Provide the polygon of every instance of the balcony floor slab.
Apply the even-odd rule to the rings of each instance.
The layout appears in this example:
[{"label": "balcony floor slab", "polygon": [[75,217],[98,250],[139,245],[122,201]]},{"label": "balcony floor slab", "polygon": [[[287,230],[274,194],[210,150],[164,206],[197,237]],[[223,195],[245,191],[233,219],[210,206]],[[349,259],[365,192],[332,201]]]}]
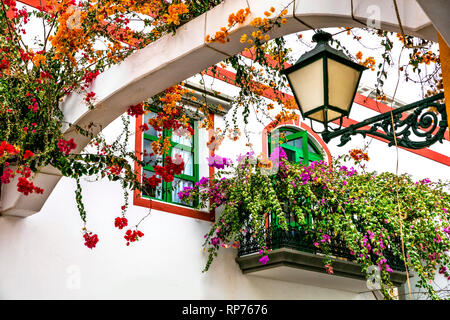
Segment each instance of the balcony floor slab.
[{"label": "balcony floor slab", "polygon": [[[361,268],[359,264],[349,261],[337,258],[332,260],[332,264],[334,273],[331,275],[327,273],[323,263],[324,256],[285,248],[273,250],[269,253],[269,261],[263,266],[258,260],[262,257],[257,254],[252,254],[235,258],[244,274],[283,281],[299,283],[326,288],[343,290],[358,293],[371,291],[367,286],[365,275],[361,272]],[[391,280],[395,286],[401,286],[406,280],[406,272],[394,271],[391,275]]]}]

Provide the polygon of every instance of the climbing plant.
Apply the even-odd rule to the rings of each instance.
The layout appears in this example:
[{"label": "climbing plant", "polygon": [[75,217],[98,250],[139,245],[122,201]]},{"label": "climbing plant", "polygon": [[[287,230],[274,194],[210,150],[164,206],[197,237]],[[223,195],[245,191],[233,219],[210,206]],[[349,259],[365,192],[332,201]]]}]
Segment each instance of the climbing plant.
[{"label": "climbing plant", "polygon": [[[391,173],[367,172],[363,163],[369,160],[368,154],[358,149],[351,150],[349,154],[337,158],[331,166],[322,161],[304,165],[287,161],[283,148],[274,150],[268,161],[249,153],[239,156],[235,165],[230,159],[216,156],[209,162],[219,170],[215,179],[203,178],[193,187],[187,187],[178,194],[186,203],[200,198],[199,208],[209,204],[211,208],[222,207],[219,216],[205,237],[204,247],[209,256],[204,272],[208,269],[221,248],[238,247],[253,238],[260,248],[260,263],[265,264],[269,261],[270,245],[268,238],[268,228],[288,231],[287,218],[293,215],[297,229],[305,233],[305,239],[324,254],[324,267],[329,274],[333,274],[333,247],[338,242],[345,245],[347,257],[361,265],[361,269],[368,279],[373,275],[374,268],[379,271],[381,291],[388,300],[394,297],[391,276],[395,268],[412,271],[419,277],[418,286],[426,290],[431,298],[439,298],[436,288],[430,284],[438,273],[450,280],[449,266],[450,224],[448,209],[450,205],[449,181],[432,182],[428,179],[413,181],[409,175],[397,176]],[[341,163],[352,159],[356,163],[350,167]],[[401,261],[393,267],[394,259]],[[403,242],[398,235],[403,234]],[[401,207],[398,213],[398,200]],[[292,226],[287,234],[293,232]]]}]

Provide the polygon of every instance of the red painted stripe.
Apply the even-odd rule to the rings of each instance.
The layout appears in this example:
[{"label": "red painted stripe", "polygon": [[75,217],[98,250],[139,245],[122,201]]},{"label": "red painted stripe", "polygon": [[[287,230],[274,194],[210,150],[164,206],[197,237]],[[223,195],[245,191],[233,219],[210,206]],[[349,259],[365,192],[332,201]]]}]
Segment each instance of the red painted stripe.
[{"label": "red painted stripe", "polygon": [[46,8],[47,4],[46,0],[18,0],[18,2],[28,5],[35,8],[39,10],[44,9],[44,11],[47,11],[48,7],[47,6]]},{"label": "red painted stripe", "polygon": [[[215,173],[215,168],[210,166],[209,167],[209,177],[211,182],[214,177]],[[212,127],[214,131],[215,125],[215,117],[214,113],[210,113],[209,116],[209,120],[212,124]],[[214,222],[215,220],[215,209],[209,211],[211,215],[210,218],[210,221]],[[208,133],[209,139],[210,140],[211,139],[213,135],[213,131],[211,130],[210,129]],[[214,150],[210,150],[209,155],[211,157],[213,157],[215,154]]]}]

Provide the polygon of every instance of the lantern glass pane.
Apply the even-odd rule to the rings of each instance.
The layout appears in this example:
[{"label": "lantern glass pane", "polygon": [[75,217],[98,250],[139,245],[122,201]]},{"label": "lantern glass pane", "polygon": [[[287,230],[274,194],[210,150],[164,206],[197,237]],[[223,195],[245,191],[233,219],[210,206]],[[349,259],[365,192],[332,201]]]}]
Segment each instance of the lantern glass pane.
[{"label": "lantern glass pane", "polygon": [[323,57],[293,72],[288,75],[293,91],[299,102],[302,113],[305,113],[324,104],[324,91],[323,68]]},{"label": "lantern glass pane", "polygon": [[342,116],[342,113],[338,112],[334,110],[329,109],[325,111],[326,116],[326,120],[324,117],[324,111],[323,109],[309,115],[307,117],[320,122],[329,122],[338,119]]},{"label": "lantern glass pane", "polygon": [[[338,108],[344,112],[348,112],[352,104],[355,91],[358,84],[360,73],[361,72],[349,66],[328,58],[328,83],[329,105]],[[329,121],[335,116],[330,112],[328,117]]]}]

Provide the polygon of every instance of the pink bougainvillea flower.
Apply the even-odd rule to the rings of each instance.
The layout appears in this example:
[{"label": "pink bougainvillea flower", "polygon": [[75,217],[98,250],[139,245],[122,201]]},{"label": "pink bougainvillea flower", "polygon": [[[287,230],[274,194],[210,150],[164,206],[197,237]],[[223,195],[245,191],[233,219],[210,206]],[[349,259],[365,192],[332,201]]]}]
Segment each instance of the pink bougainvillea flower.
[{"label": "pink bougainvillea flower", "polygon": [[117,229],[122,229],[126,226],[128,225],[128,220],[124,217],[120,218],[122,217],[116,217],[115,220],[115,227],[119,228]]},{"label": "pink bougainvillea flower", "polygon": [[96,234],[92,234],[92,232],[86,232],[83,236],[85,240],[85,246],[86,246],[91,249],[95,247],[99,240],[98,241],[98,237]]},{"label": "pink bougainvillea flower", "polygon": [[276,162],[277,166],[280,160],[281,159],[287,159],[287,156],[285,152],[282,147],[278,147],[273,150],[269,157],[270,161],[275,164]]},{"label": "pink bougainvillea flower", "polygon": [[77,145],[76,144],[73,139],[72,137],[71,139],[67,141],[63,139],[61,139],[59,140],[57,145],[60,151],[66,155],[68,155],[72,149],[75,149]]},{"label": "pink bougainvillea flower", "polygon": [[224,169],[226,165],[227,166],[230,166],[232,163],[231,159],[219,156],[220,155],[215,155],[207,158],[208,164],[210,167],[214,167],[218,169]]},{"label": "pink bougainvillea flower", "polygon": [[259,260],[260,263],[264,265],[267,264],[268,260],[269,262],[269,258],[266,254],[265,256],[261,257]]}]

